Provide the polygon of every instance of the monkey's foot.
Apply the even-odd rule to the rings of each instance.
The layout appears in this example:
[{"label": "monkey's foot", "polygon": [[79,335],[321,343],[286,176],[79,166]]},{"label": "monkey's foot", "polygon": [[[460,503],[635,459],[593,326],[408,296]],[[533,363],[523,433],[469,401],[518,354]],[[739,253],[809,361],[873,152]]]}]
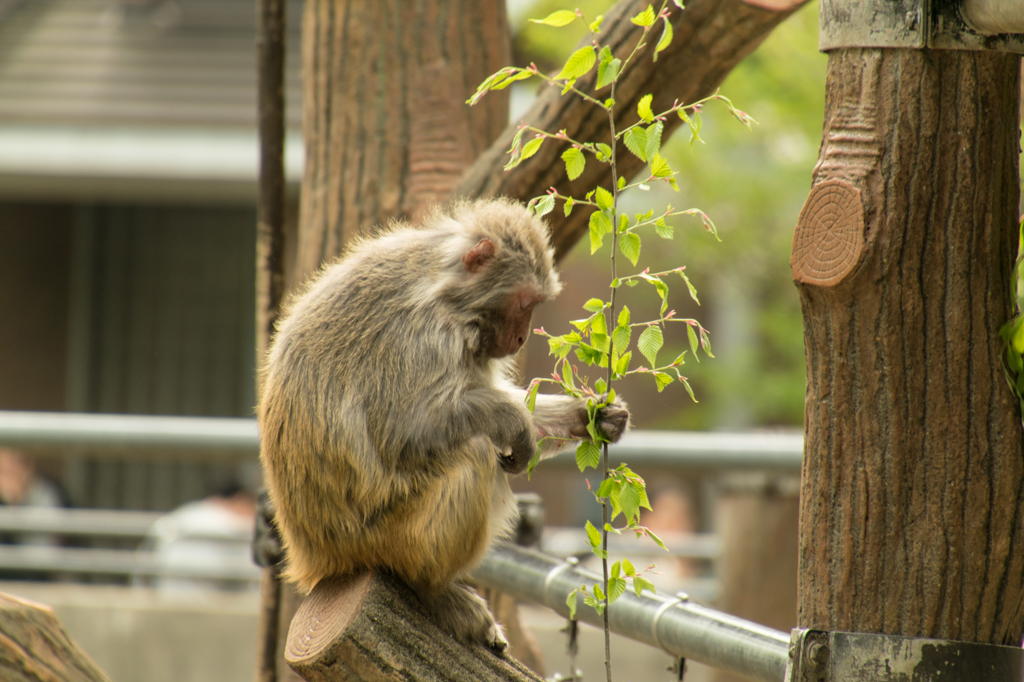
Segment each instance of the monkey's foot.
[{"label": "monkey's foot", "polygon": [[464,641],[477,641],[485,644],[498,652],[504,651],[508,644],[501,627],[494,619],[484,600],[470,586],[460,583],[453,583],[437,594],[420,592],[421,599],[442,626]]}]

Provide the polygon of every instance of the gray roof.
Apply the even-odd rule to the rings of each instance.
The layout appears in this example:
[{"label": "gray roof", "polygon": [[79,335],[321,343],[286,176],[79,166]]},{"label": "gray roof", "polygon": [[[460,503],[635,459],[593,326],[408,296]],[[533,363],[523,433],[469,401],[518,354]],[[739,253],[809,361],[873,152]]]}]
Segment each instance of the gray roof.
[{"label": "gray roof", "polygon": [[[256,0],[6,0],[0,0],[0,143],[0,195],[87,195],[136,194],[141,183],[160,196],[160,184],[214,183],[236,200],[253,194],[256,169]],[[301,168],[301,101],[298,76],[301,0],[288,3],[287,117],[290,130],[290,174],[295,180]]]}]

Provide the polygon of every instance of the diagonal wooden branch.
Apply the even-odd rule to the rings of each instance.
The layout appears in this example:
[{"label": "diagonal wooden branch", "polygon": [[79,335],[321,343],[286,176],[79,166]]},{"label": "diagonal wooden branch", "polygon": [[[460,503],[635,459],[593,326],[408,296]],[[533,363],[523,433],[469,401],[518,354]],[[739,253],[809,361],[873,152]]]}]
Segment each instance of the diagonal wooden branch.
[{"label": "diagonal wooden branch", "polygon": [[[617,86],[617,130],[637,122],[636,105],[645,94],[653,94],[653,109],[656,113],[670,108],[675,100],[692,102],[712,94],[738,62],[755,49],[776,26],[804,3],[799,0],[781,4],[789,8],[776,10],[756,8],[740,0],[691,0],[684,11],[673,13],[674,42],[652,63],[651,55],[661,29],[655,28],[646,48],[634,60]],[[588,156],[586,169],[575,182],[568,181],[560,157],[569,144],[545,141],[538,153],[511,171],[505,172],[506,153],[521,121],[513,122],[464,174],[452,195],[473,198],[501,195],[527,200],[554,186],[561,194],[580,196],[598,184],[609,185],[610,167]],[[607,116],[602,109],[571,94],[562,96],[559,89],[551,87],[544,92],[522,119],[525,124],[552,132],[564,129],[572,139],[609,143]],[[616,57],[625,59],[638,41],[642,31],[628,20],[648,6],[650,0],[622,0],[606,16],[600,44],[610,46]],[[563,257],[586,231],[589,211],[575,210],[567,219],[558,207],[549,217],[557,259]],[[645,164],[628,152],[618,155],[619,174],[629,178],[641,171]],[[580,89],[589,93],[596,78],[596,69],[577,82]],[[665,121],[665,137],[683,122],[674,114]]]}]

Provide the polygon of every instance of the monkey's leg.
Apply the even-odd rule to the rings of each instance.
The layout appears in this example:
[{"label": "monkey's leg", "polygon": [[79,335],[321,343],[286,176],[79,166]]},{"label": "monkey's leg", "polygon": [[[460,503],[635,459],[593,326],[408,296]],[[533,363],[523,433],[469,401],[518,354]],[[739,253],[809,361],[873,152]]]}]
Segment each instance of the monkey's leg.
[{"label": "monkey's leg", "polygon": [[446,586],[442,592],[438,593],[418,591],[420,598],[430,611],[435,614],[440,625],[452,632],[461,639],[482,641],[495,650],[504,651],[508,645],[501,626],[495,621],[484,599],[470,586],[461,582],[455,582]]},{"label": "monkey's leg", "polygon": [[[454,582],[480,560],[489,545],[494,528],[493,517],[509,504],[512,496],[507,484],[497,487],[497,454],[487,437],[477,437],[451,453],[450,466],[444,475],[427,484],[395,517],[395,523],[381,540],[393,555],[380,563],[388,566],[418,592],[425,603],[445,627],[462,639],[480,641],[497,649],[503,649],[507,642],[483,600],[465,585]],[[495,495],[508,496],[509,500],[495,500]]]}]

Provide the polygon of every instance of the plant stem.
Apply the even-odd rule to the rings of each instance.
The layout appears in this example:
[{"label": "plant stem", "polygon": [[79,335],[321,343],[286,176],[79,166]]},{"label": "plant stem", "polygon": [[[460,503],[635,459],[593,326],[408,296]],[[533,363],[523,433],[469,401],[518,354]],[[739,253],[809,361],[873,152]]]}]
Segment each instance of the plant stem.
[{"label": "plant stem", "polygon": [[[602,562],[605,599],[603,618],[605,645],[606,681],[612,682],[609,617],[610,602],[608,585],[609,581],[608,559],[607,555],[609,514],[607,499],[602,498],[602,547],[604,554]],[[614,114],[613,107],[607,109],[610,130],[611,154],[610,158],[613,202],[612,212],[611,274],[613,283],[617,275],[616,258],[618,247],[618,229],[617,202],[619,193],[616,160],[616,149],[617,145]],[[608,390],[611,391],[614,373],[613,365],[614,349],[614,338],[609,343],[607,382]],[[611,287],[609,301],[609,325],[616,325],[615,305],[616,288]],[[608,444],[604,442],[602,454],[603,481],[609,477],[609,453]],[[614,101],[616,84],[614,79],[610,86],[610,97]]]}]

